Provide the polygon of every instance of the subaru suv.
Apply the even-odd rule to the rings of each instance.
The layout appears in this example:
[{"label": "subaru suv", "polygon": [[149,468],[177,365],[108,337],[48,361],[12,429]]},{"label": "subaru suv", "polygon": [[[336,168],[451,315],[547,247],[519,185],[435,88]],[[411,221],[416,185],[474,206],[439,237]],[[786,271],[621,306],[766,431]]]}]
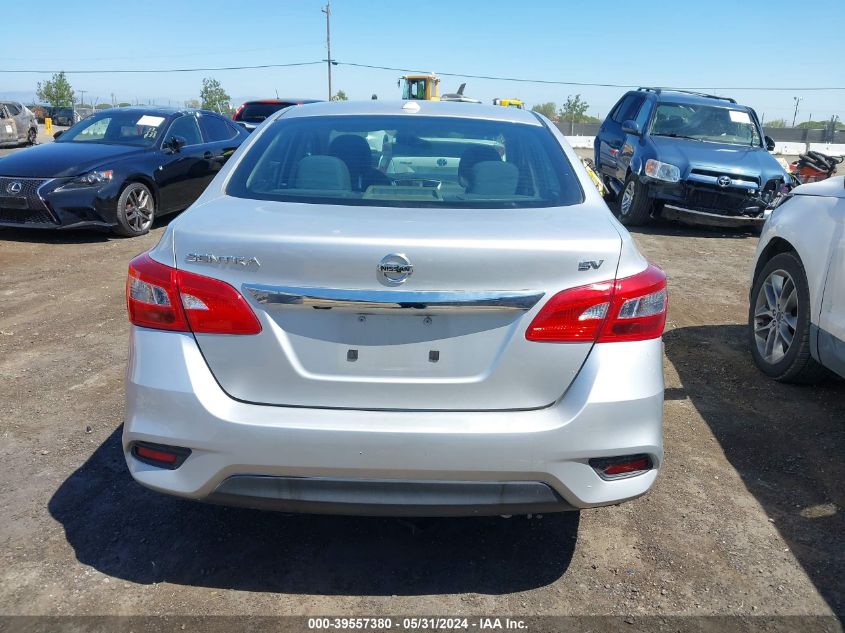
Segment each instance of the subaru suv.
[{"label": "subaru suv", "polygon": [[792,185],[792,179],[770,153],[776,144],[764,134],[754,109],[739,104],[733,99],[700,93],[656,88],[640,88],[624,95],[605,119],[594,142],[595,163],[606,185],[616,195],[619,218],[623,224],[634,226],[645,224],[658,215],[687,223],[731,227],[762,227],[768,214]]},{"label": "subaru suv", "polygon": [[[312,104],[276,111],[233,155],[196,203],[169,225],[158,245],[129,263],[127,302],[132,325],[123,449],[134,479],[164,493],[219,503],[305,512],[416,515],[516,514],[610,505],[644,494],[654,482],[663,458],[661,425],[663,404],[662,335],[667,305],[665,274],[639,254],[628,232],[616,221],[557,127],[535,113],[512,108],[454,103],[365,101]],[[367,138],[380,138],[375,157]]]}]

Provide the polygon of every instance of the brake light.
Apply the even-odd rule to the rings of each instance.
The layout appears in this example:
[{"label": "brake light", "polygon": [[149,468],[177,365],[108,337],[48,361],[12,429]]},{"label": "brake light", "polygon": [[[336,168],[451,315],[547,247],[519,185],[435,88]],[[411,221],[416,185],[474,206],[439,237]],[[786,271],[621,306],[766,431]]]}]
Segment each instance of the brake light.
[{"label": "brake light", "polygon": [[665,324],[667,306],[666,277],[661,269],[651,264],[642,273],[618,280],[597,283],[565,290],[552,297],[543,307],[526,330],[526,338],[531,341],[542,342],[606,342],[635,341],[659,338],[662,334]]},{"label": "brake light", "polygon": [[246,104],[242,104],[236,109],[232,117],[232,120],[238,120],[238,117],[244,108]]},{"label": "brake light", "polygon": [[189,272],[178,270],[157,262],[144,253],[130,261],[126,289],[127,307],[130,321],[136,325],[149,328],[198,333],[233,334],[258,334],[261,330],[261,326],[251,308],[244,298],[235,288],[219,280]]}]

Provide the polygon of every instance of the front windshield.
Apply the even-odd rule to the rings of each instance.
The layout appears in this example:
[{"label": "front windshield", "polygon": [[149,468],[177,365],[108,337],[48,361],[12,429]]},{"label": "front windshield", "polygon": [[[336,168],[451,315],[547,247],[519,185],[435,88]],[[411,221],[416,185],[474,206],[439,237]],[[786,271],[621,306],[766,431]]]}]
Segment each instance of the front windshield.
[{"label": "front windshield", "polygon": [[248,151],[234,172],[227,191],[231,195],[243,198],[329,204],[409,207],[453,207],[510,208],[563,206],[583,202],[583,194],[574,170],[560,147],[545,127],[500,121],[449,117],[402,116],[381,116],[298,117],[274,122]]},{"label": "front windshield", "polygon": [[657,107],[651,132],[652,136],[663,136],[687,138],[703,141],[757,146],[761,145],[759,131],[748,111],[707,105],[663,103]]},{"label": "front windshield", "polygon": [[167,118],[156,114],[147,114],[136,111],[107,110],[86,119],[67,130],[56,142],[72,142],[103,143],[127,145],[146,147],[152,146],[163,132]]}]

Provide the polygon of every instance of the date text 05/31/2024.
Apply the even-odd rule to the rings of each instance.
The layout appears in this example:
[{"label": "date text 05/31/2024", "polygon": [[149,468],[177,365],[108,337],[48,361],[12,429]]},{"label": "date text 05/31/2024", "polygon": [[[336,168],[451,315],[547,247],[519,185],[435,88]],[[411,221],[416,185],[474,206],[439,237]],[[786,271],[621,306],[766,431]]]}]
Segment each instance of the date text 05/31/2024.
[{"label": "date text 05/31/2024", "polygon": [[307,626],[309,630],[423,630],[524,630],[528,628],[524,620],[507,618],[491,617],[478,617],[474,618],[458,617],[409,617],[392,619],[388,617],[351,617],[347,618],[339,617],[330,618],[326,617],[308,618]]}]

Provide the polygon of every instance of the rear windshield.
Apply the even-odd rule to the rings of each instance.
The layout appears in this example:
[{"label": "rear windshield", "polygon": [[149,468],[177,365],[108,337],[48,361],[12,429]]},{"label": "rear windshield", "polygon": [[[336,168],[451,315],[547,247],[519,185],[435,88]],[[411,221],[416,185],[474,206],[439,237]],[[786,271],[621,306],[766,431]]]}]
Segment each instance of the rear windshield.
[{"label": "rear windshield", "polygon": [[583,192],[571,164],[549,130],[542,126],[490,120],[397,115],[375,116],[300,117],[275,121],[247,152],[229,180],[227,194],[241,198],[327,204],[411,207],[462,207],[507,208],[565,206],[583,202]]},{"label": "rear windshield", "polygon": [[279,110],[297,104],[284,102],[282,103],[246,103],[243,108],[237,115],[235,120],[253,123],[261,123],[271,115]]}]

